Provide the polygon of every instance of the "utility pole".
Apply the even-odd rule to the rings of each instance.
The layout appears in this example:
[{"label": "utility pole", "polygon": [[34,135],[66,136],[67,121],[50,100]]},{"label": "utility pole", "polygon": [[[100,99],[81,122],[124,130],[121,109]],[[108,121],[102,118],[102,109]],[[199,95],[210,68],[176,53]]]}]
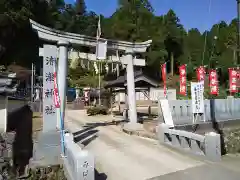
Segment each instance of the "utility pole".
[{"label": "utility pole", "polygon": [[239,52],[240,48],[240,0],[236,0],[237,2],[237,64],[236,62],[237,65],[240,64],[240,50]]}]

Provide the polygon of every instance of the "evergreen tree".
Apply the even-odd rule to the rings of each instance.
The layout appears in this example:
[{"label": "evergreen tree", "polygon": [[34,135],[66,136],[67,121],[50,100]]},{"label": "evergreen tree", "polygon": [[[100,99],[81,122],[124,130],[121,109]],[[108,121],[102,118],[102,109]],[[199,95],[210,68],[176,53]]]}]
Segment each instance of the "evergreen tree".
[{"label": "evergreen tree", "polygon": [[76,14],[79,16],[84,16],[86,14],[87,10],[86,9],[86,5],[84,0],[77,0],[75,6]]}]

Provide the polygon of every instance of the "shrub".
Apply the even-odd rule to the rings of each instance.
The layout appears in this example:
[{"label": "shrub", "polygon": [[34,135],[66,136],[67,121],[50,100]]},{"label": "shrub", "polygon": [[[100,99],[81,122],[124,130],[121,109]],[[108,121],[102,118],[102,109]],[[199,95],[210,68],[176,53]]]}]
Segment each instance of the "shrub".
[{"label": "shrub", "polygon": [[95,107],[91,107],[87,109],[87,114],[90,116],[99,115],[97,114],[107,115],[108,111],[106,107],[102,106],[97,106]]},{"label": "shrub", "polygon": [[224,140],[225,146],[227,153],[231,153],[232,154],[236,153],[240,153],[240,128],[236,127],[237,128],[228,128],[224,129]]}]

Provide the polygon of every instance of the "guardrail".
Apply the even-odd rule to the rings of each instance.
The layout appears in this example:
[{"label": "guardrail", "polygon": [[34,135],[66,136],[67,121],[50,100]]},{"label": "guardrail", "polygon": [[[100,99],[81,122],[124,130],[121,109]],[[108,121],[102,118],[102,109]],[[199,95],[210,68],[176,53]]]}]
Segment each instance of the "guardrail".
[{"label": "guardrail", "polygon": [[213,132],[208,133],[204,135],[201,135],[190,132],[179,130],[174,129],[170,129],[168,125],[164,124],[159,124],[157,128],[158,139],[161,144],[169,145],[169,146],[182,150],[192,153],[196,155],[200,155],[205,157],[209,160],[214,161],[220,161],[221,159],[221,146],[220,135]]},{"label": "guardrail", "polygon": [[92,154],[85,150],[82,150],[80,146],[73,141],[73,135],[69,133],[65,134],[65,155],[63,163],[64,167],[65,176],[70,180],[94,180],[94,158]]}]

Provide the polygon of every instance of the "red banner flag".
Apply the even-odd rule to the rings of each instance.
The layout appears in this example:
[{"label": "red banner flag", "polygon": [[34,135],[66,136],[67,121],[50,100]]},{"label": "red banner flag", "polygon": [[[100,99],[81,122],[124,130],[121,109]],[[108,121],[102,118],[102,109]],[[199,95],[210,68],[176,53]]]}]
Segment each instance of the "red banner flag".
[{"label": "red banner flag", "polygon": [[166,79],[166,75],[167,77],[166,72],[166,64],[165,62],[162,66],[161,64],[162,79],[164,84],[164,95],[165,99],[167,96],[167,92]]},{"label": "red banner flag", "polygon": [[58,89],[57,84],[57,74],[58,73],[54,72],[54,100],[55,108],[60,108],[60,102]]},{"label": "red banner flag", "polygon": [[229,89],[230,93],[237,93],[238,91],[237,87],[237,83],[238,75],[237,70],[235,70],[231,68],[229,68]]},{"label": "red banner flag", "polygon": [[183,65],[179,66],[180,81],[180,90],[179,94],[183,95],[187,95],[187,81],[186,74],[187,76],[186,71],[186,65]]},{"label": "red banner flag", "polygon": [[199,66],[201,67],[197,68],[196,72],[197,70],[197,80],[200,81],[204,81],[205,77],[205,68],[203,66]]},{"label": "red banner flag", "polygon": [[218,95],[218,82],[217,71],[215,70],[210,70],[209,75],[209,81],[210,85],[209,83],[210,89],[210,93],[213,95]]}]

